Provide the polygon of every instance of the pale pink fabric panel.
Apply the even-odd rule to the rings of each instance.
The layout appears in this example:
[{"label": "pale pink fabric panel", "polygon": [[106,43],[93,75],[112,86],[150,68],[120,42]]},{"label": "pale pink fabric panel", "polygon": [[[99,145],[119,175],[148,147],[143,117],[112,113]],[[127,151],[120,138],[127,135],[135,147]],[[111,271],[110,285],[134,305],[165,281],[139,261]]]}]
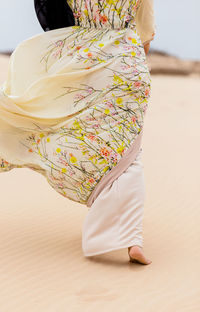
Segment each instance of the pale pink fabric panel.
[{"label": "pale pink fabric panel", "polygon": [[142,148],[140,148],[136,158],[123,173],[116,180],[105,187],[93,203],[84,221],[82,231],[82,248],[85,256],[91,256],[135,245],[143,246],[142,223],[143,219],[145,195],[145,187],[143,167],[141,156],[142,156]]}]

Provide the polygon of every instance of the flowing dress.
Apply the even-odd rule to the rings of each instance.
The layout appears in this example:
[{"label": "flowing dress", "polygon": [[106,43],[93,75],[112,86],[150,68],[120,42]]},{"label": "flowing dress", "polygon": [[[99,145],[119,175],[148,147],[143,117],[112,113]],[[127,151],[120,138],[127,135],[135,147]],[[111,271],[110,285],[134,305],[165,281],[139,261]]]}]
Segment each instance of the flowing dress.
[{"label": "flowing dress", "polygon": [[75,18],[75,25],[38,34],[20,43],[10,57],[8,76],[0,91],[0,173],[15,168],[29,168],[38,172],[45,176],[49,184],[58,192],[69,199],[91,207],[95,200],[101,193],[105,187],[117,179],[130,165],[135,159],[140,149],[144,122],[144,116],[147,109],[151,88],[151,79],[143,44],[153,40],[155,29],[153,21],[153,0],[68,0]]}]

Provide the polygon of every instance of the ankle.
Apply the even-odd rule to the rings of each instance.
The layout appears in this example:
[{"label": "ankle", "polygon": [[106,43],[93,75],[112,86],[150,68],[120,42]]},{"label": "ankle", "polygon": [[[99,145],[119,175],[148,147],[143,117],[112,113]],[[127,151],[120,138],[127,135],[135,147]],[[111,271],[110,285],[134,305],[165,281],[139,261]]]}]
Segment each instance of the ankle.
[{"label": "ankle", "polygon": [[128,250],[129,250],[134,247],[138,247],[136,248],[140,247],[138,248],[143,249],[143,247],[139,245],[133,245],[129,247],[128,246]]}]

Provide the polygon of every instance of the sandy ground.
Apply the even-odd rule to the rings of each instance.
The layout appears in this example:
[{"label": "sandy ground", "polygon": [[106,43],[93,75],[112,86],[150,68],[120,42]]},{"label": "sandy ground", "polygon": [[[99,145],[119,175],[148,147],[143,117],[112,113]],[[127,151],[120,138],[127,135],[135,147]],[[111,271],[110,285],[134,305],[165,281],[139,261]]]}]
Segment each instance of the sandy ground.
[{"label": "sandy ground", "polygon": [[[200,129],[199,117],[200,113],[199,90],[200,78],[190,77],[152,76],[152,94],[146,119],[143,141],[143,160],[146,184],[146,198],[144,220],[144,252],[153,262],[148,266],[128,263],[127,248],[89,258],[84,257],[81,246],[81,232],[83,221],[87,213],[87,208],[67,200],[51,188],[44,177],[29,169],[14,169],[9,172],[0,174],[0,185],[1,189],[0,204],[0,312],[66,312],[82,311],[151,312],[200,312],[200,199],[199,192],[200,170],[199,162],[200,156],[200,147],[199,143]],[[0,57],[0,84],[5,80],[8,58]]]}]

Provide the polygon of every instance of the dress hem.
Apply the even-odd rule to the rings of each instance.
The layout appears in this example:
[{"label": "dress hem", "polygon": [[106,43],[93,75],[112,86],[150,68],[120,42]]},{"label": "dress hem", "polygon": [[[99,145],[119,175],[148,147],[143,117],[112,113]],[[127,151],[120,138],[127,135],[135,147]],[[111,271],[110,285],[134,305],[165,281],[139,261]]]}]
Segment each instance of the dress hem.
[{"label": "dress hem", "polygon": [[87,257],[98,255],[113,251],[125,248],[131,247],[136,245],[142,248],[143,248],[143,244],[141,244],[137,241],[135,240],[131,243],[127,244],[123,246],[120,246],[112,248],[106,249],[106,250],[94,253],[84,253],[84,256]]}]

